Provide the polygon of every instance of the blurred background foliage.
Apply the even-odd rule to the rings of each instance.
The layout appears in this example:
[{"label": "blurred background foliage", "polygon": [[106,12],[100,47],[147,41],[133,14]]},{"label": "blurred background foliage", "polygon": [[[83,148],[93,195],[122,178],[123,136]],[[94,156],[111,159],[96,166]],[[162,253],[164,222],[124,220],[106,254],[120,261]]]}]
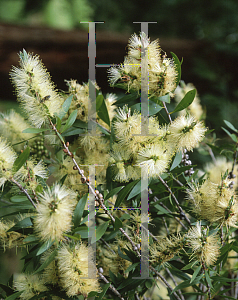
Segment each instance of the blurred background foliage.
[{"label": "blurred background foliage", "polygon": [[[203,105],[207,112],[207,118],[206,125],[215,129],[219,136],[224,132],[219,128],[224,125],[223,120],[228,120],[237,127],[238,102],[238,89],[237,82],[238,70],[237,66],[238,60],[238,0],[192,0],[163,0],[157,1],[131,0],[122,0],[118,1],[110,0],[6,0],[0,0],[0,22],[30,26],[44,26],[62,30],[88,29],[88,24],[81,24],[80,21],[105,21],[104,25],[97,27],[103,30],[125,34],[129,38],[131,34],[140,30],[140,25],[132,22],[149,21],[158,23],[149,25],[149,34],[155,37],[179,40],[190,40],[201,41],[202,47],[201,53],[191,54],[192,66],[190,70],[184,70],[182,65],[182,79],[186,78],[196,86]],[[7,266],[7,259],[15,257],[15,249],[10,252],[5,253],[0,262],[0,277],[6,282],[12,271]],[[0,99],[0,112],[10,108],[6,99]],[[13,264],[19,264],[14,260]],[[126,52],[124,47],[121,51]]]},{"label": "blurred background foliage", "polygon": [[238,20],[237,16],[238,6],[238,0],[210,0],[208,4],[207,0],[170,0],[150,1],[146,2],[142,0],[122,0],[118,1],[110,0],[24,0],[0,0],[0,22],[34,26],[45,26],[63,30],[82,29],[87,30],[88,24],[80,23],[80,21],[105,21],[105,24],[98,26],[102,30],[119,32],[129,36],[134,32],[139,32],[141,26],[132,22],[145,21],[153,21],[158,23],[149,25],[149,33],[153,36],[163,38],[196,40],[205,43],[200,54],[192,55],[192,68],[188,71],[189,77],[184,72],[185,78],[191,80],[197,88],[203,104],[206,108],[209,125],[219,131],[223,118],[235,123],[238,112],[237,104],[238,94],[237,80],[238,72],[234,64],[238,62]]}]

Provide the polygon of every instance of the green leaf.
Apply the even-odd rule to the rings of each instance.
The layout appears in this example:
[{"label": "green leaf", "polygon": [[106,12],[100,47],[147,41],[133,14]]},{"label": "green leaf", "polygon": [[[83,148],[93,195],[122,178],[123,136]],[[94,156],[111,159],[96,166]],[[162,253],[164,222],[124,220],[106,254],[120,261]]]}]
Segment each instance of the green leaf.
[{"label": "green leaf", "polygon": [[166,94],[166,95],[159,97],[158,96],[158,100],[163,102],[170,103],[170,98],[169,94]]},{"label": "green leaf", "polygon": [[107,221],[96,228],[96,241],[94,235],[92,238],[92,243],[96,242],[97,241],[103,236],[106,231],[110,221]]},{"label": "green leaf", "polygon": [[72,126],[74,123],[77,117],[77,110],[74,110],[70,115],[66,122],[66,123],[62,129],[61,132],[62,133]]},{"label": "green leaf", "polygon": [[171,52],[170,52],[174,60],[174,61],[176,68],[175,67],[177,74],[176,85],[177,87],[179,83],[181,78],[181,63],[175,53]]},{"label": "green leaf", "polygon": [[14,291],[11,287],[3,284],[0,284],[0,288],[1,288],[5,291],[7,295],[12,295]]},{"label": "green leaf", "polygon": [[195,270],[190,281],[191,284],[195,279],[200,271],[202,266],[200,264]]},{"label": "green leaf", "polygon": [[139,181],[140,180],[136,180],[128,184],[119,192],[115,205],[115,207],[119,207],[121,203],[126,197],[131,190]]},{"label": "green leaf", "polygon": [[172,294],[178,290],[181,289],[191,286],[191,284],[189,280],[185,280],[185,281],[177,285],[172,292]]},{"label": "green leaf", "polygon": [[205,275],[208,285],[209,283],[210,288],[213,288],[213,286],[209,275],[206,269],[205,270]]},{"label": "green leaf", "polygon": [[39,238],[33,235],[29,235],[22,241],[25,243],[29,243],[38,242],[39,240]]},{"label": "green leaf", "polygon": [[7,300],[13,300],[19,297],[23,292],[24,291],[19,291],[21,292],[17,292],[11,295],[4,299]]},{"label": "green leaf", "polygon": [[106,283],[102,288],[103,291],[99,294],[96,296],[95,300],[102,300],[108,289],[111,283],[109,282],[110,283]]},{"label": "green leaf", "polygon": [[98,95],[96,99],[96,109],[98,117],[103,121],[110,127],[110,120],[107,108],[103,95]]},{"label": "green leaf", "polygon": [[222,127],[221,127],[231,138],[233,141],[237,143],[238,141],[237,137],[233,132],[232,134],[226,129]]},{"label": "green leaf", "polygon": [[60,118],[57,116],[56,117],[56,129],[59,131],[61,127],[61,123],[62,123]]},{"label": "green leaf", "polygon": [[118,187],[117,187],[112,190],[108,193],[104,199],[105,200],[110,199],[108,198],[112,197],[120,191],[124,186],[120,186]]},{"label": "green leaf", "polygon": [[123,254],[121,250],[120,251],[120,247],[118,244],[118,255],[122,258],[124,259],[132,262],[132,261],[127,255]]},{"label": "green leaf", "polygon": [[79,127],[80,128],[87,129],[88,127],[88,123],[82,121],[78,119],[77,119],[74,124],[74,127]]},{"label": "green leaf", "polygon": [[60,111],[58,115],[58,117],[62,120],[64,116],[65,116],[69,109],[73,98],[73,95],[70,95],[64,102]]},{"label": "green leaf", "polygon": [[194,263],[194,261],[190,263],[181,269],[182,270],[187,270],[192,268],[194,264],[195,266],[196,262],[196,260]]},{"label": "green leaf", "polygon": [[38,250],[36,254],[36,256],[37,256],[43,253],[49,249],[54,243],[54,240],[53,242],[50,240],[46,242],[42,244],[42,245]]},{"label": "green leaf", "polygon": [[141,193],[141,180],[139,180],[139,181],[133,188],[127,198],[127,200],[129,200],[134,197]]},{"label": "green leaf", "polygon": [[128,272],[129,273],[132,269],[134,271],[137,266],[140,265],[140,262],[137,262],[133,264],[128,267],[125,271],[127,273]]},{"label": "green leaf", "polygon": [[81,221],[81,217],[82,218],[86,202],[88,198],[88,193],[86,194],[81,198],[77,204],[75,209],[74,212],[73,219],[74,227],[80,226],[79,225]]},{"label": "green leaf", "polygon": [[122,221],[117,217],[115,217],[115,222],[113,224],[115,230],[119,230],[118,229],[123,227]]},{"label": "green leaf", "polygon": [[214,281],[223,282],[236,282],[237,280],[237,278],[232,279],[230,278],[219,276],[213,276],[210,278]]},{"label": "green leaf", "polygon": [[184,97],[178,104],[173,112],[171,112],[171,114],[182,110],[188,107],[193,101],[195,97],[196,93],[196,89],[193,89],[186,93],[186,95]]},{"label": "green leaf", "polygon": [[56,248],[44,262],[33,274],[36,274],[40,272],[48,266],[55,258],[58,252],[57,253],[57,249]]},{"label": "green leaf", "polygon": [[225,124],[232,130],[236,132],[238,132],[238,130],[228,121],[224,120]]},{"label": "green leaf", "polygon": [[104,98],[102,94],[99,94],[96,98],[96,111],[98,112],[102,105]]},{"label": "green leaf", "polygon": [[80,235],[82,239],[87,239],[89,236],[90,238],[89,234],[89,230],[87,226],[81,226],[77,227],[74,231],[74,234],[78,234]]},{"label": "green leaf", "polygon": [[123,96],[116,101],[115,105],[119,106],[117,105],[119,104],[129,104],[129,102],[131,102],[139,98],[140,96],[136,91],[135,93],[131,93]]},{"label": "green leaf", "polygon": [[23,129],[22,133],[40,133],[48,130],[50,129],[42,128],[28,128],[24,130]]},{"label": "green leaf", "polygon": [[164,214],[169,214],[167,215],[171,214],[164,208],[158,204],[157,204],[153,206],[159,210],[160,211],[156,213],[159,215]]},{"label": "green leaf", "polygon": [[182,151],[178,151],[175,156],[171,167],[170,170],[171,171],[177,167],[180,163],[182,160]]},{"label": "green leaf", "polygon": [[90,213],[86,215],[80,223],[80,225],[84,224],[85,223],[89,220],[93,219],[95,216],[95,211],[91,211]]},{"label": "green leaf", "polygon": [[28,198],[25,196],[16,195],[10,198],[11,202],[17,203],[22,202],[28,201]]},{"label": "green leaf", "polygon": [[15,231],[19,230],[19,229],[31,227],[33,225],[30,217],[28,217],[24,219],[15,224],[15,225],[8,230],[8,232]]},{"label": "green leaf", "polygon": [[[155,115],[157,113],[162,109],[162,107],[153,101],[149,100],[149,116]],[[135,104],[131,106],[132,112],[135,110],[139,111],[140,113],[141,109],[141,103],[136,103],[138,104]]]},{"label": "green leaf", "polygon": [[13,171],[14,173],[18,171],[24,164],[28,158],[30,154],[30,149],[28,146],[19,156],[15,161],[13,165]]}]

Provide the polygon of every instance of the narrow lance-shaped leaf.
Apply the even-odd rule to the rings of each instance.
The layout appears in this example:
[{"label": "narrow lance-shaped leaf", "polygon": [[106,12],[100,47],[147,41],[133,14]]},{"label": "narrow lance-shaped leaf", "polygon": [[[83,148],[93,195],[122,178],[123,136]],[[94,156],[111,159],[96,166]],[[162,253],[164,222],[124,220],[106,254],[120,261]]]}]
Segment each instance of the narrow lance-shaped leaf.
[{"label": "narrow lance-shaped leaf", "polygon": [[24,130],[23,129],[22,133],[40,133],[48,130],[50,129],[44,128],[28,128]]},{"label": "narrow lance-shaped leaf", "polygon": [[36,274],[43,270],[44,269],[53,261],[57,254],[57,250],[56,248],[44,262],[34,273],[35,274]]},{"label": "narrow lance-shaped leaf", "polygon": [[73,98],[73,95],[70,95],[65,101],[63,104],[61,109],[58,115],[58,117],[62,120],[63,117],[65,116],[69,109]]},{"label": "narrow lance-shaped leaf", "polygon": [[192,277],[190,281],[191,284],[195,279],[200,271],[202,266],[200,265],[199,265],[194,272]]},{"label": "narrow lance-shaped leaf", "polygon": [[176,68],[177,76],[176,85],[177,87],[179,83],[181,78],[181,63],[175,53],[171,52],[172,57],[173,57]]},{"label": "narrow lance-shaped leaf", "polygon": [[88,194],[85,194],[79,201],[74,211],[73,222],[75,227],[79,226],[84,210],[85,206],[88,196]]},{"label": "narrow lance-shaped leaf", "polygon": [[13,167],[13,172],[17,172],[24,164],[28,158],[30,154],[30,149],[28,146],[20,155],[15,161]]},{"label": "narrow lance-shaped leaf", "polygon": [[225,124],[232,130],[236,132],[238,132],[238,130],[232,125],[234,124],[232,124],[228,121],[224,120]]},{"label": "narrow lance-shaped leaf", "polygon": [[61,133],[62,133],[73,125],[76,119],[77,115],[77,110],[74,110],[70,115],[66,122],[66,123],[61,131]]},{"label": "narrow lance-shaped leaf", "polygon": [[98,95],[96,99],[96,109],[98,117],[103,121],[109,126],[110,126],[110,120],[107,108],[103,95]]},{"label": "narrow lance-shaped leaf", "polygon": [[222,127],[221,127],[231,138],[233,141],[237,143],[238,141],[237,137],[233,132],[232,134],[226,129]]},{"label": "narrow lance-shaped leaf", "polygon": [[186,93],[186,94],[183,99],[179,102],[175,109],[172,113],[180,111],[188,107],[193,101],[195,97],[196,93],[196,89],[193,89]]}]

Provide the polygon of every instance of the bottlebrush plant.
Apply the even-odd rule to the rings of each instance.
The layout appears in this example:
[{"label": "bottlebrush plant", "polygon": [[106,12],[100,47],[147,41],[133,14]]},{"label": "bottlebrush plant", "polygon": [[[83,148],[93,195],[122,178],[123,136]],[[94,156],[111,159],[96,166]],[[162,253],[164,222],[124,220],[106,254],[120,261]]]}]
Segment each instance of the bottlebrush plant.
[{"label": "bottlebrush plant", "polygon": [[[10,74],[24,116],[12,110],[0,115],[0,177],[1,199],[0,240],[2,251],[13,247],[26,249],[23,259],[24,265],[21,274],[13,274],[7,285],[1,284],[2,299],[89,299],[175,299],[180,300],[237,299],[238,292],[237,263],[238,243],[236,230],[238,226],[237,175],[237,158],[238,130],[228,120],[224,129],[231,141],[218,142],[214,133],[206,127],[204,112],[194,86],[181,81],[181,63],[175,54],[170,58],[161,50],[158,40],[152,41],[143,33],[133,34],[129,40],[128,51],[123,63],[108,70],[109,83],[124,90],[125,95],[103,94],[96,82],[79,84],[76,80],[66,80],[67,90],[62,92],[57,91],[39,57],[23,50],[19,55],[20,62],[18,67],[13,67]],[[146,91],[147,115],[142,110],[142,91]],[[200,160],[199,169],[190,158],[194,149]],[[90,117],[92,108],[96,107],[94,118]],[[91,99],[91,91],[95,92],[96,100]],[[202,166],[205,156],[207,164]]]}]

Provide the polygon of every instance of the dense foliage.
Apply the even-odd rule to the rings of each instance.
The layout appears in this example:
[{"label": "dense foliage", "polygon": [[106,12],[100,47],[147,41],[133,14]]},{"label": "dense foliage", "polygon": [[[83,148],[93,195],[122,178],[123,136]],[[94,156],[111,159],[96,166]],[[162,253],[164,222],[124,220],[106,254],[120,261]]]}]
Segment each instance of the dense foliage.
[{"label": "dense foliage", "polygon": [[[96,299],[187,299],[237,299],[238,289],[236,282],[238,244],[236,230],[238,223],[237,180],[237,128],[227,121],[224,130],[232,142],[216,144],[215,135],[206,126],[204,112],[194,86],[181,81],[181,63],[175,54],[170,59],[161,49],[158,41],[151,41],[143,32],[138,36],[134,33],[129,40],[128,51],[123,63],[108,70],[109,83],[122,89],[126,94],[119,97],[114,94],[103,95],[97,83],[91,81],[81,84],[72,79],[66,81],[68,90],[64,92],[57,91],[39,57],[23,50],[20,54],[20,66],[13,67],[10,73],[25,119],[13,110],[0,116],[0,172],[1,202],[0,241],[3,250],[14,247],[27,249],[22,272],[11,277],[7,285],[1,284],[2,299],[86,299],[92,297]],[[201,156],[210,156],[210,163],[199,170],[191,161],[190,154],[194,150]],[[142,100],[146,88],[146,109]],[[11,213],[3,213],[6,206],[12,209]],[[91,96],[93,91],[96,96],[95,104]]]}]

